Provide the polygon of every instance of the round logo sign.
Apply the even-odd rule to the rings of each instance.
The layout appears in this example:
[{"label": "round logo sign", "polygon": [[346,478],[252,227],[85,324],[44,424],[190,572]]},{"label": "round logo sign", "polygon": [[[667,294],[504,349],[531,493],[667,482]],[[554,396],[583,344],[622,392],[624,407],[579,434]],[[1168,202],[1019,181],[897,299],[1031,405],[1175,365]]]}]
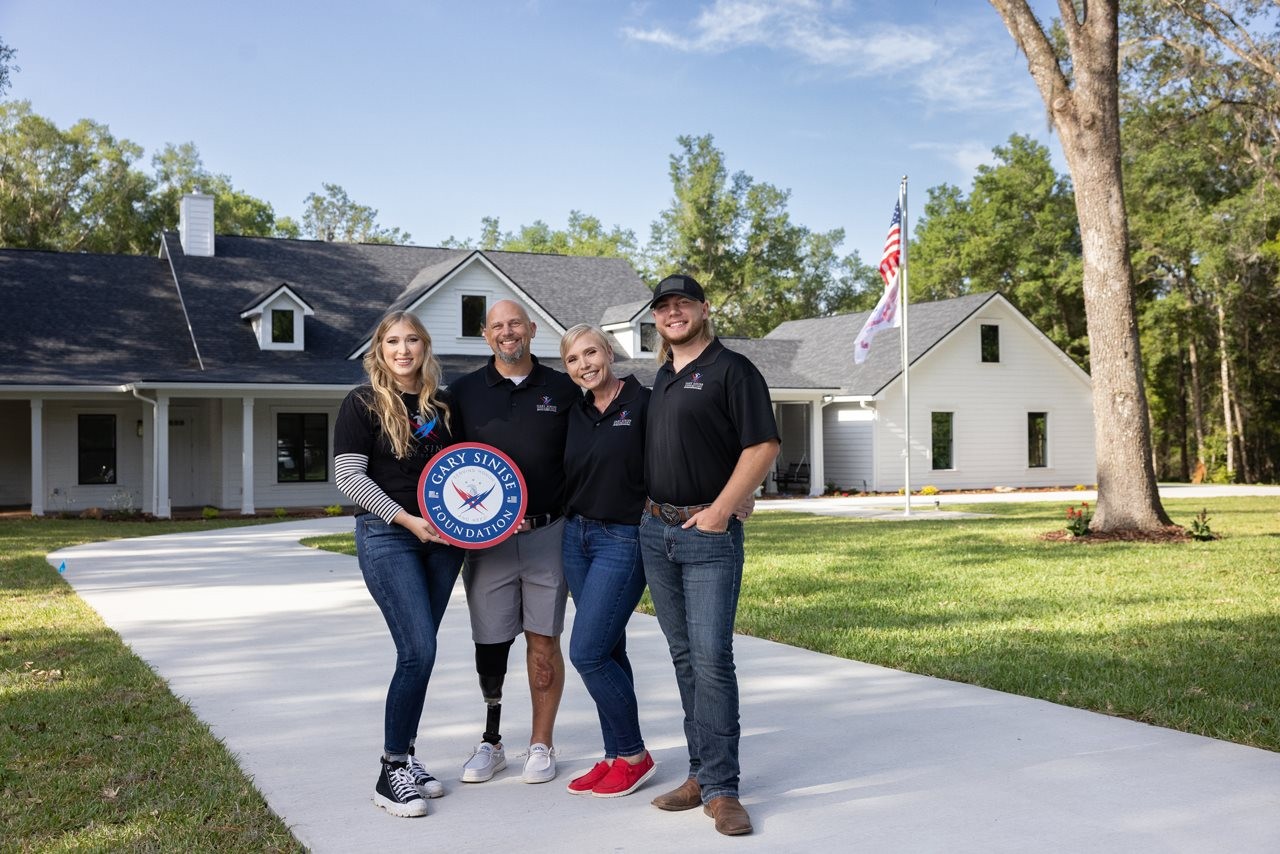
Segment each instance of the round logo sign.
[{"label": "round logo sign", "polygon": [[468,549],[482,549],[497,545],[515,532],[517,524],[523,517],[527,501],[527,488],[521,472],[510,458],[496,448],[482,443],[461,443],[441,450],[428,462],[419,479],[417,497],[422,516],[434,525],[442,538],[457,546]]}]

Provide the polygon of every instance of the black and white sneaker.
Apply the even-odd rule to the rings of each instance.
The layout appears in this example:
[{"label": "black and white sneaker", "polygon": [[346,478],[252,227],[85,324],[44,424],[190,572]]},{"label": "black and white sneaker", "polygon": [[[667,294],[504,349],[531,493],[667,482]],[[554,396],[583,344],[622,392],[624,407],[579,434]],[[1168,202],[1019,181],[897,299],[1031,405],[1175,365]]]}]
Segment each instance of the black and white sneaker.
[{"label": "black and white sneaker", "polygon": [[414,755],[414,747],[410,746],[408,752],[409,756],[408,769],[420,794],[425,798],[433,799],[441,797],[444,793],[443,784],[431,775]]},{"label": "black and white sneaker", "polygon": [[382,767],[376,785],[373,800],[374,804],[399,817],[418,817],[427,815],[427,805],[416,787],[414,779],[408,768],[408,762],[393,762],[384,757],[381,759]]}]

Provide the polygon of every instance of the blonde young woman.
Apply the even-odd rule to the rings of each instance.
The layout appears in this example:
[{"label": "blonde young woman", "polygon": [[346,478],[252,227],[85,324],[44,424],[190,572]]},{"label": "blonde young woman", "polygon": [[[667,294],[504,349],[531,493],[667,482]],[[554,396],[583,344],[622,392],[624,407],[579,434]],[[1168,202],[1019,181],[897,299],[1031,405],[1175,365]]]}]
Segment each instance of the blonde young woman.
[{"label": "blonde young woman", "polygon": [[416,316],[404,311],[387,314],[379,323],[363,365],[370,381],[349,393],[338,414],[334,438],[336,484],[362,510],[356,517],[357,556],[366,585],[383,614],[396,647],[396,665],[385,701],[384,746],[373,802],[396,817],[426,816],[426,798],[440,797],[444,786],[430,775],[414,754],[415,738],[436,653],[436,636],[462,563],[462,551],[444,543],[418,514],[416,491],[420,473],[432,456],[454,442],[450,429],[451,399],[440,387],[440,368],[432,353],[430,335]]}]

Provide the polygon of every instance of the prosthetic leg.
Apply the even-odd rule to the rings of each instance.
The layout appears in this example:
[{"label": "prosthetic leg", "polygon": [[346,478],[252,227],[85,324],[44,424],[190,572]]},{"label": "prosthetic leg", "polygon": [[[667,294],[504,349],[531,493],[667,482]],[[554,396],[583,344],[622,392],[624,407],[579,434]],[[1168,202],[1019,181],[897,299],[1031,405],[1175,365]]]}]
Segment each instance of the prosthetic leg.
[{"label": "prosthetic leg", "polygon": [[515,639],[503,643],[491,644],[475,644],[476,667],[483,698],[487,706],[487,715],[485,729],[482,738],[483,742],[496,746],[502,742],[500,730],[502,689],[507,671],[509,651]]}]

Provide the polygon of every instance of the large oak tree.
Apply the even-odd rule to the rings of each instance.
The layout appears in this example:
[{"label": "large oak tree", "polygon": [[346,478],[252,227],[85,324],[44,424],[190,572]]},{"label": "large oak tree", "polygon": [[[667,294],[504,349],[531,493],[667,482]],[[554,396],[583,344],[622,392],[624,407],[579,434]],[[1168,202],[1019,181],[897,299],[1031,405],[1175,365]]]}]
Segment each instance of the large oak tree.
[{"label": "large oak tree", "polygon": [[1082,243],[1084,296],[1090,347],[1099,497],[1092,528],[1099,531],[1153,531],[1171,523],[1159,499],[1152,460],[1148,407],[1145,394],[1122,179],[1119,105],[1118,0],[1058,0],[1063,38],[1055,44],[1025,0],[990,0],[1024,55],[1063,148],[1073,182]]}]

